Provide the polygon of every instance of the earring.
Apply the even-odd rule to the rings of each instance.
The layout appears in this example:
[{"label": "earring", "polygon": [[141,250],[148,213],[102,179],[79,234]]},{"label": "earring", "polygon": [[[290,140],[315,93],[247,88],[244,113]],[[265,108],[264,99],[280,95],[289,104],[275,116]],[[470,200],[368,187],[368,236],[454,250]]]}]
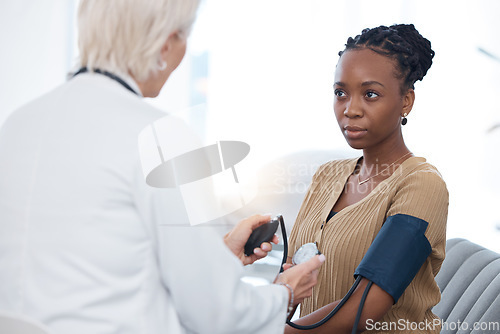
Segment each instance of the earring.
[{"label": "earring", "polygon": [[406,115],[407,117],[408,113],[404,113],[403,115],[403,119],[402,119],[401,123],[403,126],[407,124],[407,120]]},{"label": "earring", "polygon": [[167,64],[164,60],[160,60],[159,64],[158,65],[158,69],[159,71],[163,71],[167,68]]}]

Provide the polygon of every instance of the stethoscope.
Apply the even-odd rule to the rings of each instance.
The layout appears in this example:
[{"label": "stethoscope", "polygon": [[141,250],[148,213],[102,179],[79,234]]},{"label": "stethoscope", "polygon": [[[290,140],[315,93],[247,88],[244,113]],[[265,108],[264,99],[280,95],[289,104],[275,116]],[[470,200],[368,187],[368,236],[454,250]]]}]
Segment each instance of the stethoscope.
[{"label": "stethoscope", "polygon": [[[358,286],[363,276],[358,276],[351,288],[331,312],[321,320],[311,325],[298,325],[287,319],[286,323],[293,328],[301,330],[309,330],[317,328],[324,324],[334,316],[347,301],[351,296]],[[307,261],[316,255],[321,254],[318,249],[316,243],[306,243],[296,251],[292,258],[292,264],[296,265]],[[352,331],[352,334],[356,334],[357,330],[367,295],[373,283],[373,282],[369,280],[361,298],[360,304],[357,312]],[[284,221],[282,216],[278,214],[277,219],[279,220],[282,233],[284,250],[280,271],[280,273],[283,272],[283,265],[286,263],[288,254],[288,244]]]},{"label": "stethoscope", "polygon": [[[107,71],[102,70],[95,68],[97,69],[93,69],[93,72],[96,73],[103,75],[117,82],[125,88],[134,94],[139,95],[133,88],[122,79],[114,74]],[[80,74],[84,73],[89,72],[89,71],[87,67],[81,67],[77,72],[72,75],[72,77],[74,77]]]}]

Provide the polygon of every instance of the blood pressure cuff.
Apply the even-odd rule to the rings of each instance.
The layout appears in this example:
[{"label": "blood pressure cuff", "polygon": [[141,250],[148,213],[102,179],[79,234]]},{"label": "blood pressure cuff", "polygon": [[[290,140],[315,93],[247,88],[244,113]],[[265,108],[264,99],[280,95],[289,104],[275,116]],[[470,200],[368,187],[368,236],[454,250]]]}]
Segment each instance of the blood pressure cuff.
[{"label": "blood pressure cuff", "polygon": [[428,223],[421,219],[409,215],[397,214],[396,215],[388,217],[359,265],[356,269],[354,275],[356,278],[360,275],[370,280],[392,296],[395,304],[411,282],[422,266],[431,252],[432,248],[424,233],[427,229]]}]

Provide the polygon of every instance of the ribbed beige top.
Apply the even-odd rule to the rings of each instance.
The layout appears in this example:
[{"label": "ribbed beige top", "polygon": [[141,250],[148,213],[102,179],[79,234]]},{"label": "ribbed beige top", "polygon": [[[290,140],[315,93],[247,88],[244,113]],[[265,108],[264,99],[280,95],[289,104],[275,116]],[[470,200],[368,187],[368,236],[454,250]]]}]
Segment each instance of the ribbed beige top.
[{"label": "ribbed beige top", "polygon": [[313,177],[312,183],[306,195],[291,233],[290,239],[289,256],[293,255],[300,246],[309,242],[317,242],[320,251],[326,255],[326,261],[319,272],[318,283],[313,290],[313,296],[305,300],[301,306],[301,316],[306,315],[344,296],[354,282],[353,274],[387,217],[400,213],[410,215],[425,220],[429,225],[425,234],[432,247],[432,252],[422,267],[396,304],[391,309],[379,322],[379,326],[386,325],[384,333],[439,333],[439,326],[421,331],[412,329],[407,331],[402,330],[409,320],[410,326],[424,326],[419,323],[431,323],[438,317],[431,312],[431,308],[440,301],[440,292],[434,278],[440,268],[445,255],[446,229],[448,206],[448,190],[438,170],[423,158],[411,157],[403,162],[390,177],[378,184],[368,196],[358,202],[343,209],[325,223],[327,217],[341,193],[347,180],[355,169],[358,159],[332,161],[321,166]]}]

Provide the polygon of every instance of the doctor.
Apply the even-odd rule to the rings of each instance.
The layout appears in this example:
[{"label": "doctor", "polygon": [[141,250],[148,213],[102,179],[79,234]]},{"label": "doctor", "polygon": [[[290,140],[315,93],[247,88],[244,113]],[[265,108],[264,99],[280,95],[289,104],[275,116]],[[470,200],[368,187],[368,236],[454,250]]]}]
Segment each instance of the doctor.
[{"label": "doctor", "polygon": [[[165,115],[144,102],[142,97],[156,97],[185,54],[187,37],[198,7],[198,0],[81,0],[78,18],[81,71],[66,83],[14,112],[6,122],[0,132],[0,310],[22,314],[45,323],[55,333],[144,333],[283,333],[287,310],[310,295],[324,256],[317,256],[306,263],[293,267],[277,277],[275,284],[257,287],[242,283],[243,265],[265,256],[271,247],[266,242],[250,257],[243,256],[243,246],[254,228],[270,220],[268,216],[254,216],[241,222],[223,240],[207,226],[190,227],[183,212],[180,194],[174,189],[155,189],[146,185],[141,169],[137,145],[138,134],[144,127]],[[179,120],[172,119],[185,135],[189,137],[190,130]]]}]

